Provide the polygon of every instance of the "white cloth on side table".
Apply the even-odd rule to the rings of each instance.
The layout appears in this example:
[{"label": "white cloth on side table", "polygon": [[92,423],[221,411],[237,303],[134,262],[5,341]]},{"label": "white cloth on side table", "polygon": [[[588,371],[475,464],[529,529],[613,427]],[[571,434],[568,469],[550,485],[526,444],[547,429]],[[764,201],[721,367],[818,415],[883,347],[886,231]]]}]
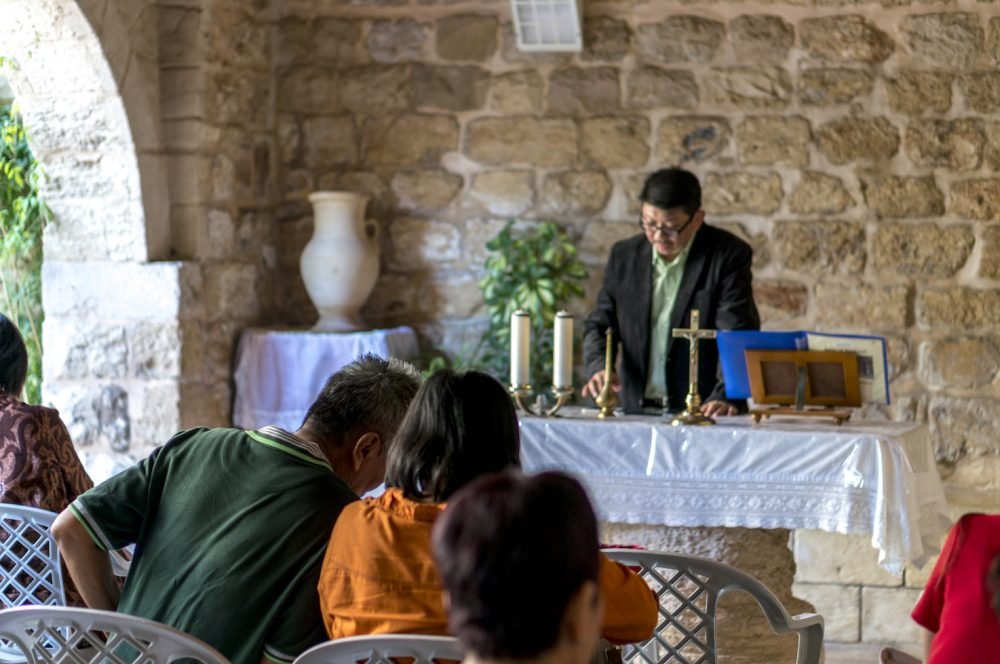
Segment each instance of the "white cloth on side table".
[{"label": "white cloth on side table", "polygon": [[248,429],[273,424],[294,432],[300,426],[308,409],[330,375],[363,354],[371,353],[381,357],[393,357],[413,361],[419,352],[416,335],[412,328],[403,327],[348,333],[334,333],[290,330],[247,329],[242,333],[236,356],[235,382],[236,392],[234,403],[233,421],[235,426]]},{"label": "white cloth on side table", "polygon": [[925,425],[883,422],[835,424],[775,418],[754,426],[748,417],[720,418],[719,425],[706,427],[675,427],[657,418],[617,417],[607,422],[585,417],[521,418],[521,460],[526,471],[558,469],[576,474],[586,484],[602,521],[659,525],[805,529],[869,536],[883,568],[899,576],[907,560],[921,567],[930,555],[937,553],[951,520]]}]

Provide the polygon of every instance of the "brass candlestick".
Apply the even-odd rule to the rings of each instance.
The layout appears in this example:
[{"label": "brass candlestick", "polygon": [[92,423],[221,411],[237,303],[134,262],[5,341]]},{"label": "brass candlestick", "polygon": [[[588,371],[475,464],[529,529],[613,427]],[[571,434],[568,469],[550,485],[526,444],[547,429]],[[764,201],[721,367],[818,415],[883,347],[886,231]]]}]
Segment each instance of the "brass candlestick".
[{"label": "brass candlestick", "polygon": [[533,408],[524,403],[524,399],[533,393],[531,385],[523,385],[517,386],[511,385],[509,391],[515,402],[516,407],[520,410],[536,416],[545,417],[553,417],[569,400],[573,396],[574,391],[572,387],[558,387],[554,385],[551,387],[551,391],[556,400],[555,405],[549,408],[544,408],[539,405]]},{"label": "brass candlestick", "polygon": [[615,407],[618,405],[618,399],[612,387],[613,379],[613,336],[611,328],[608,328],[606,334],[605,382],[600,392],[594,400],[600,409],[598,416],[601,420],[613,415]]},{"label": "brass candlestick", "polygon": [[702,339],[714,339],[716,335],[715,330],[705,330],[699,329],[699,311],[695,309],[691,311],[690,329],[675,329],[672,333],[675,338],[687,338],[690,344],[689,357],[689,391],[685,401],[686,410],[674,418],[671,423],[673,426],[688,425],[715,425],[715,420],[700,413],[701,400],[698,388],[698,342]]}]

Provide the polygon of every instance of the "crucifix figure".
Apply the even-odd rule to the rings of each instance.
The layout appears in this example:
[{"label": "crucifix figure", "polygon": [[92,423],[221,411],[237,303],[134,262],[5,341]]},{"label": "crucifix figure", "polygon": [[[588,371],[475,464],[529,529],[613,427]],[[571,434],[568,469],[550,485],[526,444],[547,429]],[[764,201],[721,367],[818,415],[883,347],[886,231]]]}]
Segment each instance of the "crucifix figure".
[{"label": "crucifix figure", "polygon": [[684,425],[710,425],[716,423],[713,419],[702,414],[700,410],[701,400],[698,390],[698,362],[699,358],[698,343],[701,339],[714,339],[717,331],[699,329],[699,310],[693,309],[690,315],[690,328],[672,330],[672,336],[676,338],[685,338],[689,340],[690,347],[689,354],[689,390],[686,400],[686,410],[674,418],[671,423],[675,426]]}]

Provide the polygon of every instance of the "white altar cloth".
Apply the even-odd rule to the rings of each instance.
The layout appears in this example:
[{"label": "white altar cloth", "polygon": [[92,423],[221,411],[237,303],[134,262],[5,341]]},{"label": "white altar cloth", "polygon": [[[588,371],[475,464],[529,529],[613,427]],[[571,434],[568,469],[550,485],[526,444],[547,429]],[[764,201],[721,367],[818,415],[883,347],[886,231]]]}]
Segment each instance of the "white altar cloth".
[{"label": "white altar cloth", "polygon": [[941,540],[950,525],[946,500],[924,424],[879,422],[826,425],[813,420],[771,419],[754,426],[748,417],[720,418],[719,425],[708,427],[673,427],[658,418],[622,417],[600,422],[595,417],[521,418],[521,462],[527,471],[558,469],[573,473],[586,484],[602,521],[658,525],[804,529],[870,536],[882,566],[898,576],[908,560],[919,566],[940,549]]},{"label": "white altar cloth", "polygon": [[299,428],[307,411],[329,376],[364,353],[410,360],[416,359],[419,350],[416,336],[412,328],[404,327],[349,333],[314,332],[306,330],[247,329],[242,333],[237,351],[234,378],[236,390],[233,417],[234,426],[245,428],[256,428],[267,425],[274,425],[293,431]]}]

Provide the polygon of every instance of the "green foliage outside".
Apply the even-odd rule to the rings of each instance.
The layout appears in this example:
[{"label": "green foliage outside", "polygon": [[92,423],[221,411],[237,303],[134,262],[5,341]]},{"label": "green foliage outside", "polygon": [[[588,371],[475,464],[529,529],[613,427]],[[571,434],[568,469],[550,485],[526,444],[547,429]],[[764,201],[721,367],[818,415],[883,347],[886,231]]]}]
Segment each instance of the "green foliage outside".
[{"label": "green foliage outside", "polygon": [[482,343],[482,357],[478,363],[505,384],[509,382],[510,352],[510,319],[513,312],[521,308],[531,315],[532,383],[535,388],[543,390],[552,384],[553,323],[556,313],[567,306],[571,299],[584,296],[583,283],[587,277],[586,268],[578,258],[576,248],[560,227],[551,222],[543,222],[530,231],[516,232],[512,221],[485,245],[490,254],[486,264],[486,275],[480,283],[489,319],[489,327]]},{"label": "green foliage outside", "polygon": [[41,167],[32,154],[20,116],[10,105],[0,105],[0,212],[0,310],[19,326],[28,348],[29,368],[24,397],[29,403],[41,403],[41,328],[43,316],[41,303],[42,230],[50,217],[50,211],[38,195],[43,176]]}]

